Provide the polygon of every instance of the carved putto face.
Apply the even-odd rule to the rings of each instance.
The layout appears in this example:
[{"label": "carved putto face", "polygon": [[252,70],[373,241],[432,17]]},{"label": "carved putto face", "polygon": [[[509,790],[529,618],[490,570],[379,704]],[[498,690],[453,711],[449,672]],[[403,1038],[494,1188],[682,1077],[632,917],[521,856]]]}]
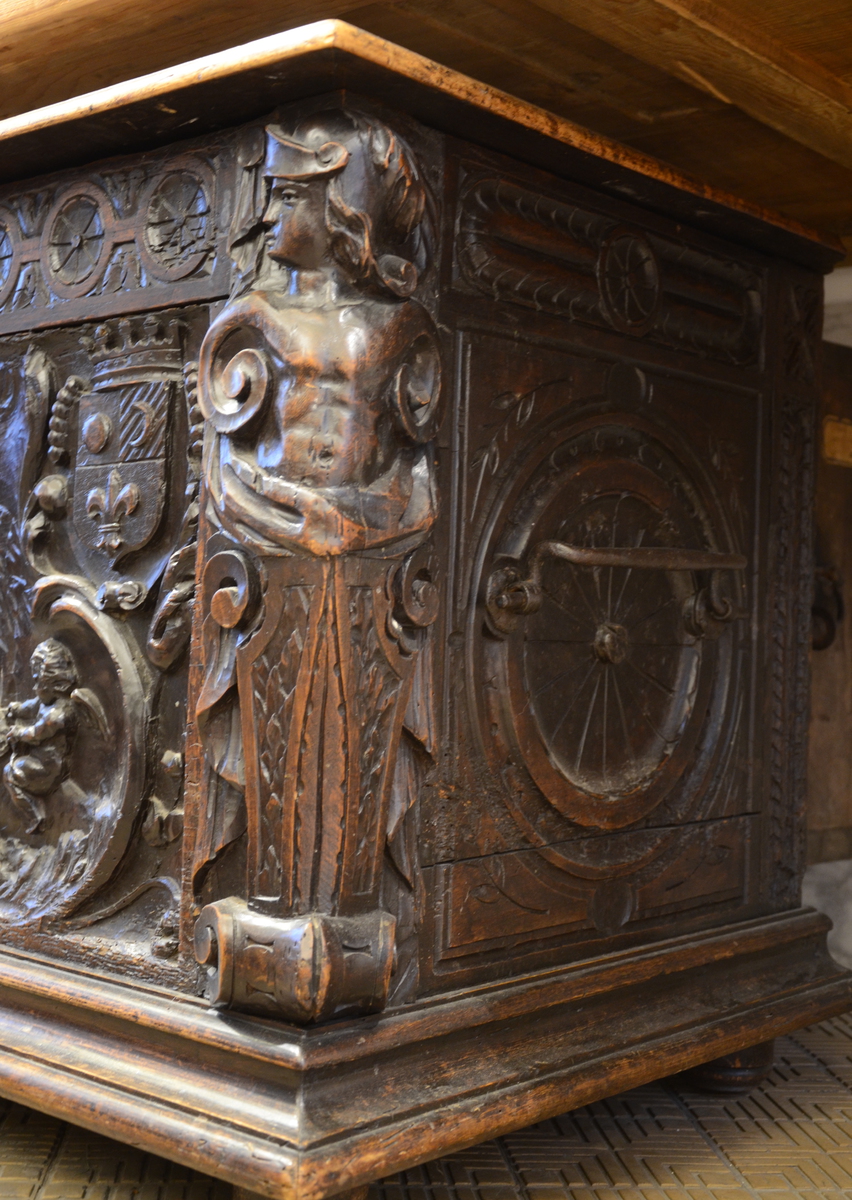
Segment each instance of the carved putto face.
[{"label": "carved putto face", "polygon": [[53,638],[40,643],[33,652],[31,662],[37,693],[40,699],[47,702],[58,696],[68,696],[77,684],[77,675],[71,655],[64,645]]}]

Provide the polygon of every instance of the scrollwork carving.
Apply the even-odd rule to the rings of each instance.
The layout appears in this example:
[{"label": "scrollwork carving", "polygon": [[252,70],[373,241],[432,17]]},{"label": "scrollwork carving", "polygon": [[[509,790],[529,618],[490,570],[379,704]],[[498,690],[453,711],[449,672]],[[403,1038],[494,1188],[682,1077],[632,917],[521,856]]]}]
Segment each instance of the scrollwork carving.
[{"label": "scrollwork carving", "polygon": [[[0,638],[0,711],[2,718],[0,777],[0,921],[10,930],[40,928],[66,933],[98,925],[100,918],[77,917],[92,902],[103,912],[121,911],[148,870],[156,872],[183,829],[182,780],[183,703],[177,666],[189,641],[201,467],[200,423],[191,370],[187,372],[185,409],[180,402],[186,329],[198,317],[188,314],[186,320],[155,316],[119,319],[33,341],[19,359],[4,420],[20,426],[24,454],[10,444],[3,458],[12,475],[1,482],[7,518],[5,559],[8,596]],[[160,956],[174,954],[174,929],[160,933],[152,928],[138,953]],[[165,467],[167,452],[179,450],[186,463]],[[129,864],[126,879],[114,872],[125,855]],[[146,632],[154,633],[146,656]]]}]

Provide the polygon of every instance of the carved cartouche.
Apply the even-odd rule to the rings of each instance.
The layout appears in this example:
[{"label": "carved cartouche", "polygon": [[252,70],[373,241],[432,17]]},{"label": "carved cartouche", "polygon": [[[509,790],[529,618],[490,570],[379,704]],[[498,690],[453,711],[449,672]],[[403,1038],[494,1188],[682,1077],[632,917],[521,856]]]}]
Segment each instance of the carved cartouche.
[{"label": "carved cartouche", "polygon": [[[417,554],[437,516],[432,446],[441,378],[433,319],[412,295],[419,279],[413,260],[404,256],[422,219],[425,195],[412,154],[390,129],[374,120],[342,112],[321,112],[289,129],[270,125],[262,143],[242,156],[248,172],[262,173],[262,210],[237,214],[231,251],[244,276],[204,339],[199,362],[199,403],[210,428],[205,454],[206,516],[215,531],[204,575],[202,629],[205,681],[196,708],[210,770],[230,788],[245,792],[248,828],[248,904],[235,896],[207,907],[197,930],[198,960],[208,965],[207,994],[218,1002],[306,1021],[383,1006],[394,954],[393,917],[380,909],[382,862],[390,827],[400,820],[391,796],[400,737],[422,630],[435,616],[432,578]],[[296,1002],[282,985],[266,995],[248,982],[259,954],[270,956],[269,976],[281,974],[284,953],[309,971]],[[356,916],[365,939],[357,972],[346,957]],[[214,855],[224,836],[211,830],[206,843]]]}]

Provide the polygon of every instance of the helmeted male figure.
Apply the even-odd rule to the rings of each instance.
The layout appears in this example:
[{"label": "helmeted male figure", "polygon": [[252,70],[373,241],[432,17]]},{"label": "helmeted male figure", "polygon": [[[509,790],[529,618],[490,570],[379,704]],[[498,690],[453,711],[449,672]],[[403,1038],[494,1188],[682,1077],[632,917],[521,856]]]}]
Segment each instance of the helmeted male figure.
[{"label": "helmeted male figure", "polygon": [[270,194],[261,219],[266,231],[261,264],[250,290],[232,299],[208,331],[200,359],[201,405],[218,436],[207,471],[221,524],[264,553],[293,549],[324,556],[385,544],[426,531],[435,518],[432,467],[423,446],[433,434],[440,373],[434,324],[425,309],[411,298],[418,272],[410,259],[380,250],[405,243],[422,218],[425,192],[406,149],[385,125],[340,112],[325,112],[304,121],[290,133],[278,126],[267,127],[263,172]]}]

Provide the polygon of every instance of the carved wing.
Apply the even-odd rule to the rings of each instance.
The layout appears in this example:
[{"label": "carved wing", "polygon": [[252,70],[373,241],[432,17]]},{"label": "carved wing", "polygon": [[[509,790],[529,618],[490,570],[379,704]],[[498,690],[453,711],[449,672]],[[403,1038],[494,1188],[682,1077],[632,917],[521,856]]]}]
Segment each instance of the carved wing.
[{"label": "carved wing", "polygon": [[101,703],[93,691],[88,688],[77,688],[70,694],[85,719],[90,725],[102,738],[106,739],[109,731],[105,712]]}]

